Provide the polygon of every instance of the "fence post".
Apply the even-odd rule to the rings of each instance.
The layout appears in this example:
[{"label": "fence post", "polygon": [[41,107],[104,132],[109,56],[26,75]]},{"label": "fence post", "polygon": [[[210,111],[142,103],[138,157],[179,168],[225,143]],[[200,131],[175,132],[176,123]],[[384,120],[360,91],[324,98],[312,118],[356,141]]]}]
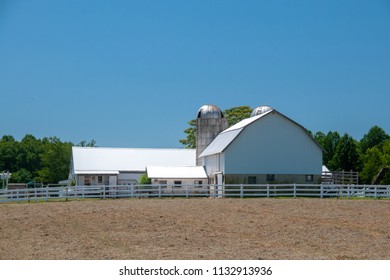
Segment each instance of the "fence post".
[{"label": "fence post", "polygon": [[46,190],[46,202],[48,202],[49,196],[49,185],[47,185]]},{"label": "fence post", "polygon": [[293,187],[294,193],[294,198],[296,198],[296,184],[295,182]]},{"label": "fence post", "polygon": [[271,197],[270,196],[269,184],[267,184],[267,198]]},{"label": "fence post", "polygon": [[351,195],[351,190],[350,185],[347,185],[347,189],[348,199],[350,199]]},{"label": "fence post", "polygon": [[158,193],[160,199],[161,197],[161,184],[159,184],[158,187]]},{"label": "fence post", "polygon": [[189,196],[188,184],[186,187],[186,198],[190,197]]},{"label": "fence post", "polygon": [[240,184],[240,198],[243,198],[243,184]]},{"label": "fence post", "polygon": [[374,197],[377,198],[377,185],[375,185],[374,191],[375,189],[374,195],[375,193]]}]

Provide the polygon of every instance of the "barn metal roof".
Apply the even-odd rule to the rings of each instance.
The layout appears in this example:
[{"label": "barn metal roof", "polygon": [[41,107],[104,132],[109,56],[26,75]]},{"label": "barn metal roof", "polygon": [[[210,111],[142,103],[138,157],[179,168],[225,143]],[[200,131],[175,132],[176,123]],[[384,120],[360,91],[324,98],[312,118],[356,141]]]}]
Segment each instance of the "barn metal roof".
[{"label": "barn metal roof", "polygon": [[181,179],[206,179],[208,178],[205,171],[203,166],[195,166],[185,167],[173,166],[175,167],[167,166],[148,166],[147,169],[147,173],[149,178],[155,178],[170,179],[174,178]]},{"label": "barn metal roof", "polygon": [[195,161],[196,155],[194,149],[148,149],[126,148],[113,148],[91,147],[72,147],[73,167],[73,172],[76,174],[92,174],[89,172],[98,172],[94,174],[108,174],[106,172],[116,172],[145,171],[146,166],[152,165],[155,166],[195,166]]},{"label": "barn metal roof", "polygon": [[[282,114],[276,110],[269,107],[268,110],[264,110],[264,112],[249,118],[243,120],[234,125],[220,133],[210,144],[202,153],[199,157],[203,157],[206,156],[220,153],[224,151],[230,144],[247,126],[271,113],[275,112],[279,114],[300,127],[308,134],[305,128],[301,125]],[[319,147],[322,151],[322,147],[309,135],[308,135]]]},{"label": "barn metal roof", "polygon": [[200,157],[216,154],[223,152],[230,144],[241,132],[245,127],[261,118],[275,110],[271,110],[262,114],[251,117],[243,120],[232,126],[219,134],[202,153]]},{"label": "barn metal roof", "polygon": [[201,154],[200,157],[202,157],[206,156],[223,152],[226,148],[240,133],[243,129],[244,128],[238,128],[240,129],[230,130],[226,130],[218,135],[210,144]]}]

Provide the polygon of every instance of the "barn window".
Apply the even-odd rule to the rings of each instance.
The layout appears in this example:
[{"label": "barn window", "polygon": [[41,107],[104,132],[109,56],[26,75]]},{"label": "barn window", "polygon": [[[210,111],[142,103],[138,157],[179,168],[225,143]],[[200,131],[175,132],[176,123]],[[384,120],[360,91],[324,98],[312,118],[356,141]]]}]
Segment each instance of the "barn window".
[{"label": "barn window", "polygon": [[194,185],[198,187],[202,187],[203,183],[203,181],[201,180],[195,180],[194,183]]},{"label": "barn window", "polygon": [[98,178],[98,184],[102,184],[103,182],[103,176],[99,175]]},{"label": "barn window", "polygon": [[249,176],[248,179],[248,184],[256,184],[257,183],[257,179],[256,176]]},{"label": "barn window", "polygon": [[161,188],[167,188],[167,180],[160,180],[159,179],[158,184],[162,185]]},{"label": "barn window", "polygon": [[306,178],[306,182],[313,182],[314,180],[313,176],[314,177],[313,175],[306,175],[306,176],[305,180]]},{"label": "barn window", "polygon": [[182,183],[182,181],[176,181],[175,179],[174,184],[174,186],[177,187],[181,187]]},{"label": "barn window", "polygon": [[267,177],[266,178],[268,182],[272,182],[275,181],[275,175],[273,174],[267,174]]},{"label": "barn window", "polygon": [[86,177],[85,175],[84,185],[88,186],[91,185],[91,176],[87,175]]}]

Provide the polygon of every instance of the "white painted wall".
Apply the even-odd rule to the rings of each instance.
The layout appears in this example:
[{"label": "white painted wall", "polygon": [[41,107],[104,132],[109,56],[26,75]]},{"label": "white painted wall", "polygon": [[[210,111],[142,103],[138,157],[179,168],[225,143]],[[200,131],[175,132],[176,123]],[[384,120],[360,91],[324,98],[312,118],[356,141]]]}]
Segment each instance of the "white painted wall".
[{"label": "white painted wall", "polygon": [[205,165],[206,174],[210,177],[217,173],[225,173],[225,161],[224,163],[225,154],[223,153],[219,154],[217,154],[204,157],[203,156],[204,167]]},{"label": "white painted wall", "polygon": [[140,177],[146,172],[133,172],[131,173],[120,173],[118,176],[118,184],[120,185],[124,185],[133,184],[137,182],[138,184]]}]

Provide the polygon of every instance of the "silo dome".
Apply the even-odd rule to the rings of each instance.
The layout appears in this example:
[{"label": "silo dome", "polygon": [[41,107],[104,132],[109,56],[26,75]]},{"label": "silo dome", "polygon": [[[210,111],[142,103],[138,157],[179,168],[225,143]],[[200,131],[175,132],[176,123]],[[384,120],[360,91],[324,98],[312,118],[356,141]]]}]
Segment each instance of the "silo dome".
[{"label": "silo dome", "polygon": [[223,118],[223,114],[222,112],[217,106],[213,105],[203,105],[199,110],[197,116],[198,120],[199,118],[204,119],[216,119]]},{"label": "silo dome", "polygon": [[256,108],[252,111],[251,116],[252,117],[262,114],[263,114],[269,111],[273,110],[273,108],[269,106],[260,106]]}]

